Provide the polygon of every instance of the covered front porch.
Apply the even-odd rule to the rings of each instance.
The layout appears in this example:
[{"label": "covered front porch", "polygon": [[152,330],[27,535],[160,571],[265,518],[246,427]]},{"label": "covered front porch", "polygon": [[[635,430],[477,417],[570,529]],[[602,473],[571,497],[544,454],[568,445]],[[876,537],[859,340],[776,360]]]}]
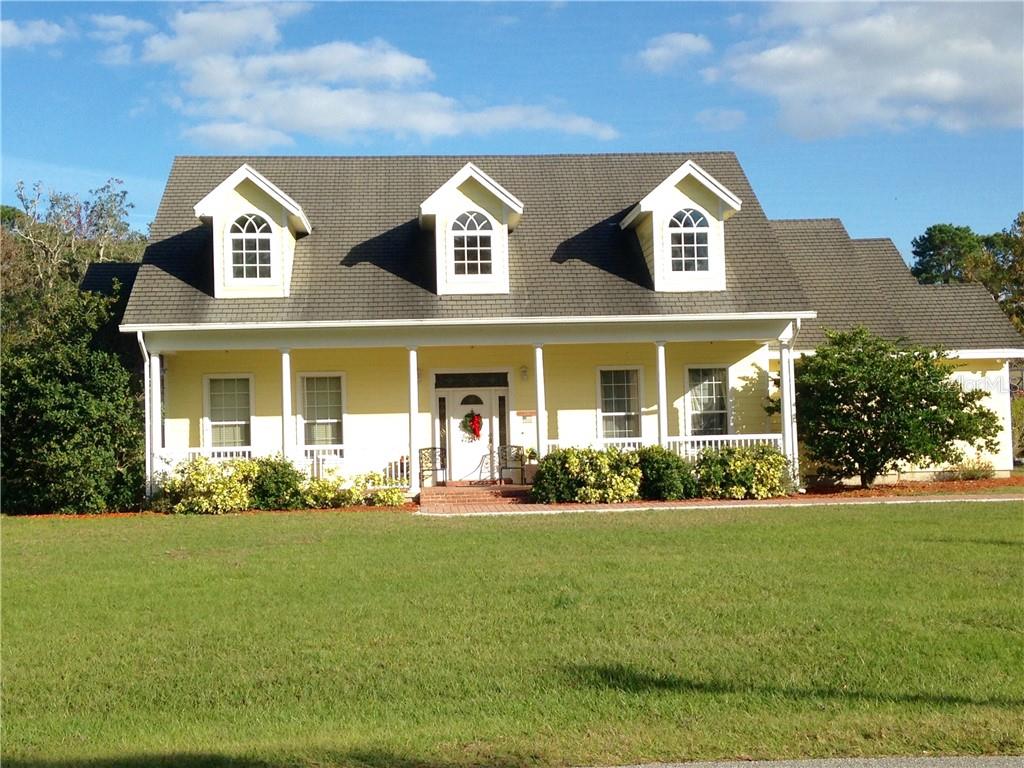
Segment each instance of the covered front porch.
[{"label": "covered front porch", "polygon": [[[146,369],[148,474],[151,479],[191,456],[206,456],[214,460],[282,454],[311,474],[381,472],[388,484],[402,485],[415,495],[421,487],[456,482],[523,482],[528,461],[556,448],[661,445],[687,458],[706,448],[763,444],[778,446],[796,468],[791,342],[798,318],[774,318],[592,324],[427,328],[397,333],[391,330],[272,329],[139,332],[139,340],[149,361]],[[781,416],[770,417],[763,408],[769,396],[782,400]]]}]

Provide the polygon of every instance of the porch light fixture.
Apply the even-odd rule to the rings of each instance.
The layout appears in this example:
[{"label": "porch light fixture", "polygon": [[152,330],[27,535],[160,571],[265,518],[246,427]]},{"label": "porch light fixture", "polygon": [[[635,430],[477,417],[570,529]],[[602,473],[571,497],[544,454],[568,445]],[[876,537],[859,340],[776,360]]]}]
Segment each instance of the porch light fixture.
[{"label": "porch light fixture", "polygon": [[528,369],[525,365],[520,367],[519,371],[521,380],[525,382],[528,378]]}]

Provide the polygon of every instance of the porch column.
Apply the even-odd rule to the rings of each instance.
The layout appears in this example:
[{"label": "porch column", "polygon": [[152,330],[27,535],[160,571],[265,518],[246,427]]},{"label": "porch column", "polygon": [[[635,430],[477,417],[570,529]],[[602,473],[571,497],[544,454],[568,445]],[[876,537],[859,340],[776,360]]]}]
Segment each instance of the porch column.
[{"label": "porch column", "polygon": [[294,421],[292,410],[291,368],[290,349],[281,349],[281,391],[282,395],[281,408],[281,435],[282,443],[281,452],[285,458],[294,459],[296,451],[296,442],[294,438]]},{"label": "porch column", "polygon": [[792,386],[792,351],[788,341],[780,341],[780,379],[781,413],[782,445],[784,455],[789,459],[794,480],[798,479],[796,464],[797,460],[796,453],[794,420],[795,412],[793,405],[794,396],[794,390]]},{"label": "porch column", "polygon": [[656,341],[657,354],[658,398],[658,444],[663,447],[667,446],[668,438],[667,382],[665,341]]},{"label": "porch column", "polygon": [[788,362],[788,379],[790,391],[790,405],[791,409],[790,428],[790,442],[792,453],[791,459],[794,481],[798,486],[800,482],[798,432],[796,416],[795,373],[795,357],[791,347]]},{"label": "porch column", "polygon": [[543,346],[538,344],[534,346],[535,358],[536,415],[536,434],[538,459],[547,453],[547,418],[545,392]]},{"label": "porch column", "polygon": [[150,433],[149,440],[152,459],[151,466],[154,473],[160,470],[159,458],[163,450],[162,423],[161,371],[161,359],[159,354],[151,353],[149,359],[149,373],[150,395],[147,399],[147,404],[149,408],[149,423]]},{"label": "porch column", "polygon": [[418,398],[418,356],[416,347],[409,347],[408,351],[409,443],[409,460],[410,492],[414,495],[420,491],[420,467],[418,451],[419,442],[416,427],[419,409]]}]

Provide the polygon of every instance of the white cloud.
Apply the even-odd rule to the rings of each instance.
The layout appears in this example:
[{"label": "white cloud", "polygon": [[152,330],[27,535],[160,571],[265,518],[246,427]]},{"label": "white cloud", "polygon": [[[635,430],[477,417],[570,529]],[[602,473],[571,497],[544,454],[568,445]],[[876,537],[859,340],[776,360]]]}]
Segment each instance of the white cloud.
[{"label": "white cloud", "polygon": [[746,123],[747,115],[743,110],[724,108],[709,108],[698,111],[693,120],[702,127],[710,131],[729,131],[737,129]]},{"label": "white cloud", "polygon": [[68,32],[65,28],[58,24],[44,20],[32,20],[20,23],[12,20],[1,20],[0,25],[0,46],[7,48],[14,48],[18,47],[31,48],[37,45],[51,45],[56,43],[67,36]]},{"label": "white cloud", "polygon": [[184,134],[201,143],[236,149],[257,149],[291,144],[299,134],[342,143],[378,133],[429,140],[434,138],[505,131],[536,130],[609,139],[618,135],[611,126],[571,112],[538,105],[497,105],[469,110],[456,99],[422,86],[435,77],[427,61],[377,38],[365,43],[338,40],[304,48],[279,48],[279,25],[289,16],[306,10],[305,6],[292,4],[273,6],[204,6],[197,10],[176,12],[170,19],[170,32],[153,34],[144,40],[143,61],[173,67],[181,93],[166,93],[163,100],[195,123]]},{"label": "white cloud", "polygon": [[294,142],[288,135],[273,129],[236,122],[212,122],[195,126],[185,131],[186,136],[196,139],[205,144],[222,147],[232,151],[244,150],[249,151],[262,151],[274,146],[290,145]]},{"label": "white cloud", "polygon": [[276,44],[280,38],[278,23],[306,10],[307,6],[299,3],[284,3],[249,6],[217,5],[207,6],[195,11],[177,11],[170,21],[172,34],[155,34],[145,41],[144,59],[153,62],[165,62],[187,65],[190,60],[206,54],[229,53],[250,46],[268,47]]},{"label": "white cloud", "polygon": [[376,39],[365,45],[337,41],[301,50],[249,57],[245,62],[244,70],[246,77],[265,78],[269,76],[282,76],[327,82],[365,82],[380,81],[395,84],[431,78],[433,74],[425,60],[406,54],[382,40]]},{"label": "white cloud", "polygon": [[152,25],[143,20],[135,19],[121,15],[107,15],[100,14],[89,17],[94,29],[89,34],[90,38],[110,43],[121,43],[126,37],[148,33],[153,29]]},{"label": "white cloud", "polygon": [[109,66],[125,66],[131,63],[133,59],[133,50],[131,45],[123,43],[119,43],[108,47],[100,52],[99,57],[100,62]]},{"label": "white cloud", "polygon": [[706,53],[712,51],[712,45],[706,37],[690,33],[669,33],[654,38],[649,41],[645,49],[638,54],[638,59],[648,69],[654,72],[662,73],[681,63],[691,56]]},{"label": "white cloud", "polygon": [[777,4],[761,20],[761,27],[773,37],[769,42],[750,42],[733,48],[713,72],[743,88],[772,97],[778,102],[781,124],[790,132],[805,139],[836,136],[867,129],[901,130],[929,124],[951,131],[965,131],[981,127],[1020,127],[1024,121],[1024,73],[1021,66],[1024,13],[1020,4],[887,4],[877,5],[816,3],[812,4]]}]

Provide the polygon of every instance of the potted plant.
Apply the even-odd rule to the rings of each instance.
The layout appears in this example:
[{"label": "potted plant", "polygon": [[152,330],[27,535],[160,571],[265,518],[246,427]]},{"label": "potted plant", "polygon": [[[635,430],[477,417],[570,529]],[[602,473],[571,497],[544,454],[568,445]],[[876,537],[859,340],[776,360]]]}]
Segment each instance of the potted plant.
[{"label": "potted plant", "polygon": [[536,450],[530,446],[524,449],[524,458],[523,475],[525,484],[533,484],[538,468],[538,454]]}]

